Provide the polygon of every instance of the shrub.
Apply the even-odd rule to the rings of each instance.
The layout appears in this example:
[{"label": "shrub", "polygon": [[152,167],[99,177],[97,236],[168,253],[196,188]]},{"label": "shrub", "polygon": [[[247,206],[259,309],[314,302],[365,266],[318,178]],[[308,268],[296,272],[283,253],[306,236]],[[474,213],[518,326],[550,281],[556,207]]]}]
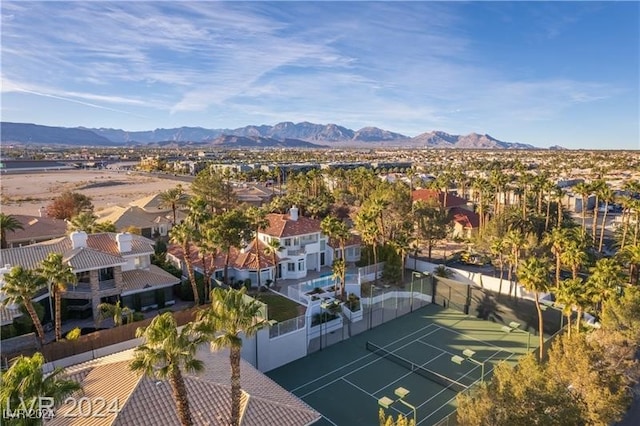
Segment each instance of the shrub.
[{"label": "shrub", "polygon": [[134,312],[133,315],[133,322],[135,322],[140,321],[145,319],[145,317],[143,313],[139,312]]},{"label": "shrub", "polygon": [[360,310],[360,298],[353,293],[349,293],[346,304],[348,309],[353,312]]},{"label": "shrub", "polygon": [[246,278],[248,279],[245,279],[243,285],[249,290],[251,289],[252,283],[250,278]]},{"label": "shrub", "polygon": [[80,337],[82,332],[81,328],[77,327],[67,333],[65,337],[67,341],[68,340],[76,340]]}]

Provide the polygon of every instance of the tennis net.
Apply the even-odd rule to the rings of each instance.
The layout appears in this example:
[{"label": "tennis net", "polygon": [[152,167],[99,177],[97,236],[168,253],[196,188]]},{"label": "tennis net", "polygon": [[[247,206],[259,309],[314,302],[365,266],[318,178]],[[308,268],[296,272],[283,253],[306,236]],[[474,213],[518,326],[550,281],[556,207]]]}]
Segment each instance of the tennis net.
[{"label": "tennis net", "polygon": [[447,377],[441,374],[428,369],[420,365],[414,363],[396,354],[369,341],[366,341],[366,349],[381,357],[393,362],[415,373],[440,385],[446,388],[449,388],[457,392],[461,392],[466,391],[469,387],[453,379]]}]

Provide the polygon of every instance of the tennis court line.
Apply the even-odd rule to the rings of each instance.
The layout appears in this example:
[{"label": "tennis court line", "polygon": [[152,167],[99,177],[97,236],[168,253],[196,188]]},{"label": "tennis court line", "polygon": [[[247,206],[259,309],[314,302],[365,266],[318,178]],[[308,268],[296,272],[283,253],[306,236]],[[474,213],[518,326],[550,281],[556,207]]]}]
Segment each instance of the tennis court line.
[{"label": "tennis court line", "polygon": [[[384,389],[390,385],[397,382],[414,373],[413,371],[409,370],[408,372],[402,375],[397,379],[389,383],[383,387],[375,391],[374,394],[376,394]],[[427,365],[429,363],[445,354],[439,354],[439,355],[429,361],[428,361],[424,364],[420,365],[423,367]],[[419,365],[421,364],[416,364]]]},{"label": "tennis court line", "polygon": [[[420,424],[429,418],[434,414],[440,410],[445,406],[455,399],[457,396],[457,392],[456,395],[448,400],[445,404],[441,405],[440,408],[437,409],[433,411],[427,416],[417,422],[418,426]],[[438,395],[444,391],[440,391],[437,395],[424,402],[426,403],[433,399],[434,398]],[[511,353],[507,358],[505,361],[517,354]],[[492,371],[494,370],[493,365],[492,368],[488,371]],[[423,403],[419,407],[415,407],[418,408],[425,404]],[[493,357],[495,354],[491,356]],[[495,352],[497,353],[501,352],[499,351],[500,352]]]},{"label": "tennis court line", "polygon": [[[441,390],[433,396],[425,401],[421,404],[416,407],[416,409],[423,407],[425,405],[445,391],[451,389],[448,387],[443,387],[443,389]],[[474,365],[474,367],[472,368],[466,373],[460,377],[460,379],[464,378],[480,368],[480,366]],[[491,355],[492,356],[488,358],[486,362],[502,351],[498,351]],[[478,381],[476,380],[475,380],[469,387],[474,386],[472,385]],[[489,372],[493,370],[492,366],[490,370],[489,368]],[[452,390],[452,391],[456,393],[456,397],[458,393],[459,392],[456,392]],[[487,374],[487,372],[485,372],[485,377]]]},{"label": "tennis court line", "polygon": [[[378,401],[379,398],[374,395],[376,394],[373,394],[365,390],[347,379],[343,377],[341,379],[350,385],[369,396],[375,400]],[[405,415],[406,414],[392,406],[389,408],[391,408],[397,412],[397,413]]]},{"label": "tennis court line", "polygon": [[[384,358],[376,356],[376,358],[369,362],[359,367],[347,374],[318,387],[312,391],[308,392],[301,396],[297,396],[300,398],[303,398],[324,388],[354,373],[379,361]],[[375,356],[375,353],[369,353],[361,357],[344,366],[334,370],[318,378],[313,380],[302,386],[300,386],[290,391],[292,393],[301,388],[305,387],[307,384],[312,383],[318,380],[343,369],[347,366],[354,363],[354,362],[359,361],[371,356]],[[413,343],[413,340],[409,342],[398,348],[399,349],[403,348]],[[437,331],[437,329],[425,334],[428,335]],[[394,342],[388,344],[390,345],[394,343],[404,339],[399,339]],[[416,333],[411,333],[410,335],[404,336],[406,337]]]},{"label": "tennis court line", "polygon": [[[356,363],[366,358],[375,355],[371,353],[366,354],[344,365],[310,381],[289,391],[292,393],[308,385],[326,377],[331,375]],[[434,323],[430,323],[423,327],[394,341],[388,344],[393,344],[403,340],[417,333],[429,328],[434,327],[440,327]]]},{"label": "tennis court line", "polygon": [[490,346],[494,347],[511,354],[515,355],[515,352],[513,352],[505,348],[480,339],[474,337],[461,332],[447,326],[442,325],[438,325],[438,327],[440,327],[446,330],[476,341],[482,343],[483,345]]}]

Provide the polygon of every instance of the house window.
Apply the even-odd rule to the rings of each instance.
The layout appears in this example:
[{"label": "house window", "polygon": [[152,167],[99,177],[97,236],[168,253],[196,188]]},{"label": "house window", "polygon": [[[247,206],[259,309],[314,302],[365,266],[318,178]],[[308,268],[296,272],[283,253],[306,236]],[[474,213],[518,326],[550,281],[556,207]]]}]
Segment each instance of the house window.
[{"label": "house window", "polygon": [[99,281],[104,281],[113,280],[114,278],[114,269],[115,268],[112,267],[108,268],[103,268],[99,270]]},{"label": "house window", "polygon": [[298,263],[298,271],[304,271],[305,269],[305,264],[304,260],[300,260]]},{"label": "house window", "polygon": [[300,244],[300,238],[296,237],[294,237],[293,242],[294,246],[299,246]]},{"label": "house window", "polygon": [[291,246],[291,240],[290,238],[286,238],[285,240],[284,238],[284,246],[289,247]]},{"label": "house window", "polygon": [[88,271],[84,271],[82,272],[76,273],[77,281],[79,283],[90,283],[90,272]]},{"label": "house window", "polygon": [[361,254],[361,248],[359,247],[355,247],[354,250],[354,257],[359,258],[360,258]]},{"label": "house window", "polygon": [[290,272],[295,272],[295,263],[291,263],[291,262],[287,264],[287,270]]}]

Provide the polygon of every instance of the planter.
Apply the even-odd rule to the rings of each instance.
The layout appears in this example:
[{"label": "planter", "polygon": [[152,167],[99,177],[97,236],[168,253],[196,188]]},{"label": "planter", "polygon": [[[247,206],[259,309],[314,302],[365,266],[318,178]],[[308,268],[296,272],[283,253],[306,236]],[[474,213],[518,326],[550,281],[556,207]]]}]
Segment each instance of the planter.
[{"label": "planter", "polygon": [[309,340],[320,337],[321,333],[323,335],[342,329],[343,325],[342,317],[338,316],[338,317],[329,321],[313,326],[309,326],[308,337]]},{"label": "planter", "polygon": [[347,304],[343,304],[342,307],[342,311],[345,316],[352,322],[356,322],[362,320],[363,318],[363,311],[360,306],[356,311],[352,311],[348,308]]}]

